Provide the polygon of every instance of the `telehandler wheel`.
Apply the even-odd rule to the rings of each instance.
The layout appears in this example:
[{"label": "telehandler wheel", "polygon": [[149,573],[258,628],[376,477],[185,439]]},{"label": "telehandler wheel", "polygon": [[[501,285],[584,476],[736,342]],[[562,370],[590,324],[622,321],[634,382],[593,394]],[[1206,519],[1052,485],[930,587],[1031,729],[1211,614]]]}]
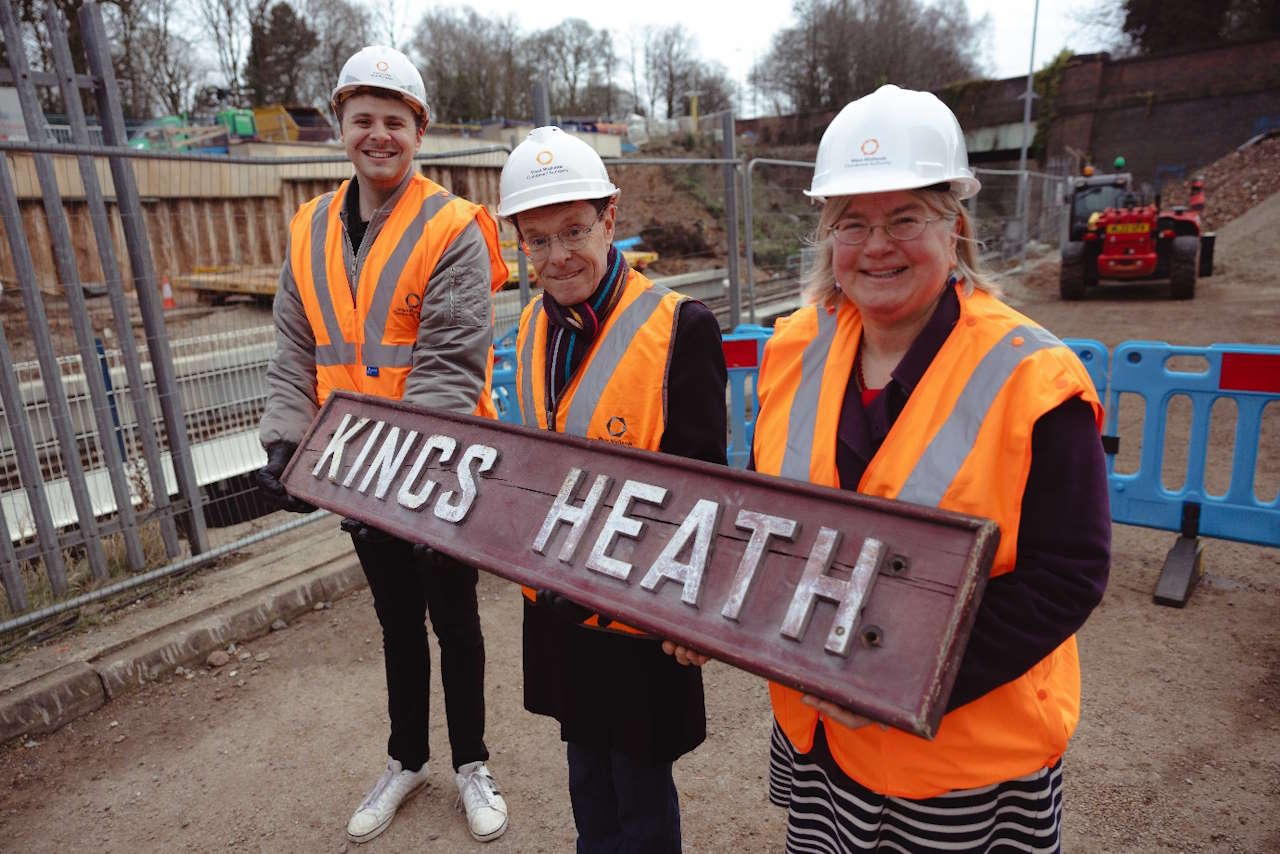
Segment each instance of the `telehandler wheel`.
[{"label": "telehandler wheel", "polygon": [[1170,289],[1172,298],[1182,300],[1194,298],[1195,286],[1197,274],[1200,239],[1195,236],[1183,236],[1174,238],[1170,256]]},{"label": "telehandler wheel", "polygon": [[1214,250],[1216,239],[1216,233],[1201,234],[1200,241],[1200,253],[1198,275],[1202,278],[1211,276],[1213,272],[1214,254]]},{"label": "telehandler wheel", "polygon": [[1063,300],[1080,300],[1085,296],[1087,271],[1085,267],[1086,259],[1085,247],[1082,241],[1070,241],[1063,246],[1060,271],[1060,295]]}]

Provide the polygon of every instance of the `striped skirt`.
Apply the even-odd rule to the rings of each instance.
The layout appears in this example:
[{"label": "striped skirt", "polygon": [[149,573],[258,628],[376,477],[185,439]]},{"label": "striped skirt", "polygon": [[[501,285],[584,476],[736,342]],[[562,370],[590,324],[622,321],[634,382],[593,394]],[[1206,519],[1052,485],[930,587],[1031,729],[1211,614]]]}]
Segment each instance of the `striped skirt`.
[{"label": "striped skirt", "polygon": [[818,726],[812,751],[799,755],[775,720],[770,749],[769,800],[788,809],[786,848],[787,854],[841,854],[872,851],[899,852],[1043,852],[1047,854],[1059,853],[1062,798],[1062,762],[1018,779],[976,789],[953,791],[934,798],[915,800],[880,795],[858,784],[839,769],[830,753],[822,724]]}]

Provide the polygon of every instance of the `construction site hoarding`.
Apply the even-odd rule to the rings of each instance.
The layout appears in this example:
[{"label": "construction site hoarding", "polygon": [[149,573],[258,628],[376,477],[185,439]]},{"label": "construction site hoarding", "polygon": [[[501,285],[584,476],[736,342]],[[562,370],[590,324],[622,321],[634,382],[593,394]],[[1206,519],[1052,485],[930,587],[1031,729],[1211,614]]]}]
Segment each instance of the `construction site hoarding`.
[{"label": "construction site hoarding", "polygon": [[885,724],[928,738],[937,732],[999,539],[998,525],[987,520],[630,448],[623,419],[610,421],[611,441],[595,441],[341,392],[328,398],[284,475],[290,494],[521,584],[551,590],[623,623],[828,700]]}]

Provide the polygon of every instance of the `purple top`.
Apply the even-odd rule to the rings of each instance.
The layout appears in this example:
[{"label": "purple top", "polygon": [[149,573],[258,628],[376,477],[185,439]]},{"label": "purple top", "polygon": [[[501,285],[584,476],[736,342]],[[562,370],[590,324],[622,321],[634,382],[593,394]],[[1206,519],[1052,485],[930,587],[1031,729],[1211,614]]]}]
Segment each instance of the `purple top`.
[{"label": "purple top", "polygon": [[[1108,579],[1111,530],[1106,472],[1102,447],[1090,406],[1076,396],[1042,416],[1033,427],[1031,463],[1023,498],[1015,570],[989,580],[951,694],[948,711],[965,704],[1022,675],[1077,631],[1101,599]],[[893,372],[890,382],[866,409],[852,377],[848,383],[837,430],[836,460],[841,487],[853,491],[911,394],[959,319],[959,301],[952,288],[946,288],[933,315]]]}]

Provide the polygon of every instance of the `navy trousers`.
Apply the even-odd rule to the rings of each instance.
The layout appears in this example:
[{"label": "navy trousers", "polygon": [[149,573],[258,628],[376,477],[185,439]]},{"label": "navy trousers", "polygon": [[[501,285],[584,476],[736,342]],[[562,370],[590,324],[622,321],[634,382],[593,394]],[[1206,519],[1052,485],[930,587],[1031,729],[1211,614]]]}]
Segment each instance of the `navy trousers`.
[{"label": "navy trousers", "polygon": [[646,765],[625,754],[569,742],[567,746],[570,796],[578,835],[576,854],[680,854],[681,840],[678,795],[672,775],[672,763]]}]

